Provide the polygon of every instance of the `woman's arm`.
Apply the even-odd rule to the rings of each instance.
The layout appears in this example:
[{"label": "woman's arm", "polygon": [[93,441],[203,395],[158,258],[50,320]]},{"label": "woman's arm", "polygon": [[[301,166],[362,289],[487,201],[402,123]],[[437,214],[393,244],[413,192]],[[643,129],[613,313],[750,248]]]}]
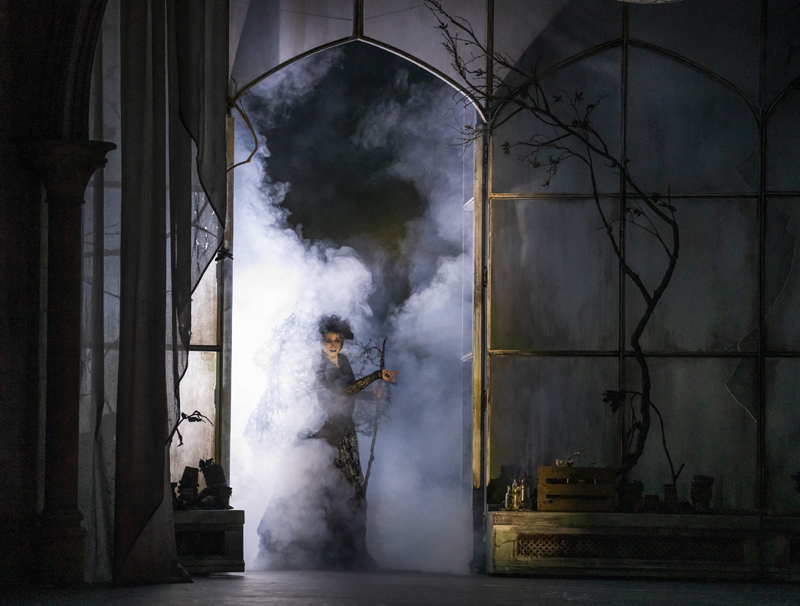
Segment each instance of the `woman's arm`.
[{"label": "woman's arm", "polygon": [[382,370],[378,370],[364,377],[353,382],[345,388],[345,393],[348,395],[355,395],[374,382],[382,378]]},{"label": "woman's arm", "polygon": [[361,391],[369,385],[377,380],[382,379],[390,382],[394,382],[394,376],[400,373],[398,372],[393,372],[386,369],[378,370],[358,380],[347,386],[344,392],[348,395],[355,395]]}]

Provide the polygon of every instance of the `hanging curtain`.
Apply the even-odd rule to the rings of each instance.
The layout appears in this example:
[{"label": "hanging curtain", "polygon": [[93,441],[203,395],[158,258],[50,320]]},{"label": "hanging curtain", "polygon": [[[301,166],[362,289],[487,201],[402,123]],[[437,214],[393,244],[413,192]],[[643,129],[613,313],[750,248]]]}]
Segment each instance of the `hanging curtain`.
[{"label": "hanging curtain", "polygon": [[120,100],[119,1],[113,0],[107,5],[95,54],[91,88],[90,138],[97,141],[114,140],[118,149],[109,154],[106,167],[95,172],[86,194],[86,203],[83,207],[83,286],[79,469],[79,507],[84,516],[83,526],[87,529],[86,560],[86,581],[91,582],[107,582],[112,580],[114,491],[117,379],[119,344],[120,241]]},{"label": "hanging curtain", "polygon": [[166,441],[169,432],[168,425],[165,339],[167,313],[166,198],[166,8],[164,0],[136,1],[122,0],[120,18],[122,146],[121,284],[120,301],[120,350],[118,380],[114,544],[114,579],[120,581],[180,579],[173,530]]},{"label": "hanging curtain", "polygon": [[228,0],[207,0],[201,3],[194,0],[176,0],[174,4],[176,48],[180,119],[197,146],[197,165],[200,182],[220,224],[224,225],[227,201],[226,156],[226,130],[224,118],[227,110],[228,60]]},{"label": "hanging curtain", "polygon": [[222,243],[227,200],[226,147],[225,115],[227,111],[228,49],[228,0],[178,1],[168,3],[170,132],[170,192],[172,263],[173,336],[174,416],[179,417],[179,382],[186,370],[191,330],[191,295]]},{"label": "hanging curtain", "polygon": [[87,580],[146,583],[186,580],[177,562],[172,512],[167,436],[180,414],[178,382],[185,371],[191,330],[191,294],[221,244],[226,196],[225,122],[227,78],[227,0],[168,3],[164,0],[112,0],[108,3],[93,76],[92,138],[117,142],[119,152],[92,181],[91,204],[84,209],[84,289],[80,504],[88,533]]}]

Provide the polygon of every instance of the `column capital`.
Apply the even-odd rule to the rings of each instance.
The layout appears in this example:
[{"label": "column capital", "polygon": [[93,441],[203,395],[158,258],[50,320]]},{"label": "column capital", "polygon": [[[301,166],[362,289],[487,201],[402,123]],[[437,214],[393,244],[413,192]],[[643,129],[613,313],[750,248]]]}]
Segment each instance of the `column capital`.
[{"label": "column capital", "polygon": [[81,205],[84,201],[84,194],[90,178],[97,169],[104,167],[107,162],[106,154],[117,147],[114,143],[102,141],[64,140],[53,140],[49,141],[19,141],[17,145],[23,158],[41,180],[47,192],[46,202],[51,203],[55,202],[70,205]]}]

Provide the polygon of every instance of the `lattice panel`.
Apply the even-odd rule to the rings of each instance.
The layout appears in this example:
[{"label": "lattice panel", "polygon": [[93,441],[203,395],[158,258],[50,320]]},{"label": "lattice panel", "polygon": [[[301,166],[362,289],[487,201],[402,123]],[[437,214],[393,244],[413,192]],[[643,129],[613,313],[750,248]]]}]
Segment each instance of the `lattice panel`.
[{"label": "lattice panel", "polygon": [[519,534],[515,544],[515,556],[530,558],[582,558],[685,561],[738,562],[744,561],[744,541],[738,538],[702,537],[678,536],[674,537],[652,536],[565,535],[539,534]]}]

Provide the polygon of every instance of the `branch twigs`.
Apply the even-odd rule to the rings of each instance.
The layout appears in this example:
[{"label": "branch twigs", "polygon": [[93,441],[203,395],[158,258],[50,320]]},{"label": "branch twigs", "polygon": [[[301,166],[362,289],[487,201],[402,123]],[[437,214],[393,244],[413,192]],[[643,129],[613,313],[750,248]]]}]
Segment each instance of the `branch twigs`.
[{"label": "branch twigs", "polygon": [[[644,301],[645,308],[629,340],[642,377],[638,418],[631,402],[632,417],[628,447],[618,472],[625,473],[637,463],[643,453],[651,422],[651,406],[661,421],[662,441],[674,482],[681,473],[675,471],[667,446],[661,414],[651,401],[651,375],[640,340],[673,276],[679,255],[680,236],[674,208],[668,194],[666,202],[658,192],[646,194],[630,173],[627,158],[618,157],[594,126],[593,117],[603,101],[603,96],[590,103],[582,90],[568,91],[562,88],[549,95],[539,75],[539,61],[529,68],[505,54],[489,50],[465,19],[449,15],[437,0],[426,0],[426,4],[436,18],[443,37],[443,44],[451,57],[453,68],[460,78],[465,89],[475,97],[487,97],[489,89],[493,91],[485,105],[494,111],[488,122],[495,133],[518,116],[525,115],[541,127],[533,136],[501,143],[505,154],[519,151],[518,159],[544,172],[542,187],[549,187],[561,164],[571,160],[580,162],[588,169],[594,202],[604,230],[624,276],[632,282]],[[625,193],[635,202],[617,220],[631,224],[657,241],[668,257],[668,263],[655,288],[650,289],[632,265],[623,245],[623,232],[615,233],[615,221],[603,208],[597,183],[598,171],[604,168],[621,177]],[[479,129],[463,126],[460,130],[464,145],[474,142],[479,134]],[[487,61],[499,69],[488,75],[483,67]],[[516,84],[507,83],[510,76]],[[487,87],[489,77],[493,86]]]},{"label": "branch twigs", "polygon": [[369,478],[371,473],[371,469],[374,459],[374,452],[376,443],[376,439],[379,426],[380,406],[380,400],[376,400],[376,409],[374,421],[374,425],[370,449],[370,453],[362,491],[362,495],[365,499],[367,490]]}]

